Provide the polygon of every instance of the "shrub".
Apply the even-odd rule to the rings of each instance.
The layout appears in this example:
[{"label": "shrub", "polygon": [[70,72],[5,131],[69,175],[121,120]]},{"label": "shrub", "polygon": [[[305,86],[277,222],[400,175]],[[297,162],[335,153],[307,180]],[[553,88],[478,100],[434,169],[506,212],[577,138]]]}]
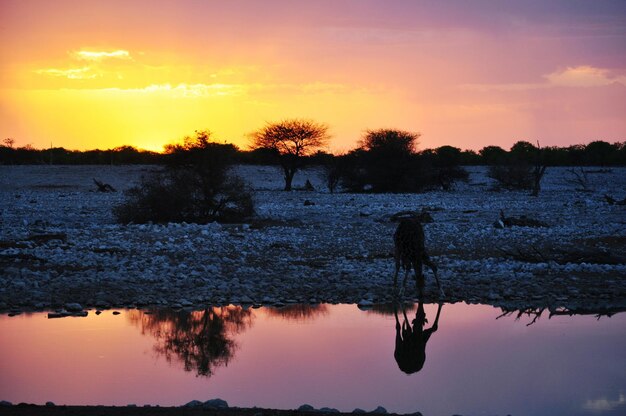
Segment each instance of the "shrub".
[{"label": "shrub", "polygon": [[[336,169],[329,172],[341,175],[342,183],[345,189],[352,192],[420,192],[428,190],[441,188],[449,191],[457,180],[467,180],[469,175],[460,165],[462,158],[461,150],[450,146],[444,146],[434,150],[428,150],[417,154],[415,150],[419,134],[398,130],[379,129],[367,131],[358,148],[345,156],[341,157],[339,174]],[[328,179],[337,179],[329,174]]]},{"label": "shrub", "polygon": [[504,162],[494,166],[490,166],[488,176],[496,180],[500,186],[510,190],[532,190],[532,196],[538,196],[542,179],[547,167],[544,162],[543,152],[538,143],[536,147],[530,143],[525,141],[519,141],[512,146],[510,153],[506,155]]},{"label": "shrub", "polygon": [[509,164],[489,166],[488,176],[497,181],[498,185],[499,186],[509,190],[529,190],[533,188],[533,181],[532,167],[530,164],[523,162],[518,162]]},{"label": "shrub", "polygon": [[186,138],[184,145],[171,145],[165,148],[170,158],[164,170],[142,178],[141,184],[126,191],[126,202],[114,208],[114,214],[120,223],[177,222],[207,223],[212,221],[227,222],[239,222],[253,215],[254,211],[252,196],[242,180],[230,171],[230,166],[235,149],[233,145],[223,145],[211,142],[209,132],[197,132],[194,139]]}]

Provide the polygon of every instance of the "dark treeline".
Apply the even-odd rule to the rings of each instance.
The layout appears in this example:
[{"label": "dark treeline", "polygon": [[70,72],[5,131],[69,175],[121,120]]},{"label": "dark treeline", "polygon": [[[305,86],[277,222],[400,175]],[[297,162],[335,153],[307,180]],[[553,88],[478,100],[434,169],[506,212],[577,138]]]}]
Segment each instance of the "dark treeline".
[{"label": "dark treeline", "polygon": [[[94,165],[157,164],[167,164],[168,154],[137,149],[131,146],[123,146],[112,149],[79,151],[60,148],[36,149],[31,146],[17,147],[5,144],[0,146],[0,164],[6,165],[15,164]],[[594,141],[586,145],[575,145],[567,147],[541,147],[541,155],[543,163],[548,166],[626,166],[626,142],[609,143],[604,141]],[[448,161],[455,165],[484,165],[491,166],[504,164],[526,152],[531,153],[538,149],[535,145],[524,141],[516,142],[509,151],[497,146],[487,146],[479,151],[463,150],[450,146],[444,146],[434,149],[428,149],[417,152],[417,154],[444,164]],[[233,147],[235,163],[267,165],[277,164],[275,150],[264,148],[249,150],[242,150],[233,145],[228,145]],[[303,157],[307,165],[327,165],[338,156],[320,151],[312,155]]]},{"label": "dark treeline", "polygon": [[162,163],[163,155],[159,153],[137,149],[130,146],[123,146],[112,149],[104,150],[90,150],[84,151],[68,150],[63,148],[37,149],[30,146],[20,147],[0,146],[0,164],[43,164],[66,165],[113,165],[136,164],[158,164]]}]

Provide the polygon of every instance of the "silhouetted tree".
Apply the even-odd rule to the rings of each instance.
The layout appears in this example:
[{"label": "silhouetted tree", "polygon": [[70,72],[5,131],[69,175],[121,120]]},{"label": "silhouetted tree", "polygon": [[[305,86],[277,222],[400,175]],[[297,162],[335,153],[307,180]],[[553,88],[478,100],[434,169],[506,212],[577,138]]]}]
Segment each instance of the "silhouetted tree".
[{"label": "silhouetted tree", "polygon": [[593,141],[586,145],[583,152],[586,165],[603,166],[612,165],[617,159],[618,147],[607,142],[603,141]]},{"label": "silhouetted tree", "polygon": [[321,166],[322,170],[321,176],[325,183],[330,193],[334,193],[341,181],[345,179],[348,169],[347,157],[345,154],[341,154],[324,158],[323,163]]},{"label": "silhouetted tree", "polygon": [[380,129],[376,130],[368,130],[359,143],[359,148],[349,154],[347,158],[349,173],[345,179],[346,187],[353,191],[363,191],[370,187],[372,192],[412,192],[422,189],[425,184],[421,181],[424,177],[421,168],[419,159],[415,152],[420,134],[406,131],[390,129]]},{"label": "silhouetted tree", "polygon": [[535,146],[526,141],[517,141],[511,148],[510,152],[502,156],[498,164],[490,166],[488,175],[497,181],[499,185],[506,189],[515,190],[532,190],[531,195],[537,196],[540,190],[540,184],[547,167],[543,159],[540,146]]},{"label": "silhouetted tree", "polygon": [[3,141],[4,146],[5,146],[12,149],[14,147],[15,141],[14,139],[9,137],[10,138],[5,138]]},{"label": "silhouetted tree", "polygon": [[492,166],[502,164],[505,162],[507,156],[507,152],[499,146],[486,146],[479,151],[483,164]]},{"label": "silhouetted tree", "polygon": [[443,190],[450,190],[456,181],[467,181],[469,176],[468,172],[460,166],[461,164],[463,155],[460,149],[452,146],[441,146],[434,151],[434,163],[436,180]]},{"label": "silhouetted tree", "polygon": [[198,131],[195,137],[186,137],[183,144],[174,144],[166,146],[166,167],[164,171],[142,178],[142,183],[126,192],[127,200],[121,205],[114,208],[114,214],[121,223],[169,222],[183,222],[206,223],[211,221],[230,222],[241,221],[251,216],[254,210],[252,198],[243,181],[229,171],[237,148],[232,145],[216,143],[210,140],[211,133],[207,131]]},{"label": "silhouetted tree", "polygon": [[275,150],[284,174],[285,186],[284,190],[289,191],[292,187],[292,181],[296,172],[302,168],[305,162],[305,156],[309,156],[326,144],[329,138],[327,125],[304,119],[292,119],[274,123],[269,123],[264,127],[250,134],[252,141],[252,149],[258,149],[263,148]]}]

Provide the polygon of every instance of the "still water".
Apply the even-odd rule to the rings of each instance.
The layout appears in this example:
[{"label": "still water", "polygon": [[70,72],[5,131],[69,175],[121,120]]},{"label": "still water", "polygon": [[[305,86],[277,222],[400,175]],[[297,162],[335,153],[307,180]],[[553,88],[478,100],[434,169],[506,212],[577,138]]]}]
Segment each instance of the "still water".
[{"label": "still water", "polygon": [[237,307],[212,308],[195,312],[156,310],[150,313],[132,309],[113,316],[112,310],[82,318],[47,319],[45,312],[11,317],[0,315],[0,400],[35,403],[128,405],[181,405],[194,399],[224,398],[231,406],[293,409],[306,403],[318,408],[333,407],[346,412],[359,407],[368,411],[382,405],[390,412],[409,413],[419,411],[426,416],[460,414],[493,415],[626,415],[626,312],[598,319],[594,316],[548,316],[548,311],[533,322],[534,316],[502,315],[502,310],[484,305],[431,305],[361,311],[354,305],[327,305],[248,309]]}]

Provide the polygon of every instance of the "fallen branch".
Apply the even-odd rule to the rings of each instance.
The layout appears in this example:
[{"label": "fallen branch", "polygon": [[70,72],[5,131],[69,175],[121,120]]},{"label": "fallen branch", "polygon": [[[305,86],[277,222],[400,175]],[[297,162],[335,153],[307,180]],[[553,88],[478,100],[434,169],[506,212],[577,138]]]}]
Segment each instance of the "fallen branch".
[{"label": "fallen branch", "polygon": [[554,249],[543,252],[531,245],[530,248],[522,248],[518,247],[509,249],[499,247],[495,248],[505,256],[517,261],[531,263],[541,263],[554,262],[562,265],[570,263],[575,264],[587,263],[588,264],[608,264],[613,265],[626,264],[626,257],[603,250],[593,248],[591,249],[572,249],[568,250],[562,249]]},{"label": "fallen branch", "polygon": [[415,211],[407,210],[398,212],[394,214],[390,217],[390,222],[398,222],[402,219],[407,218],[413,218],[417,219],[422,223],[430,223],[435,222],[429,212],[423,209],[422,211]]},{"label": "fallen branch", "polygon": [[530,218],[523,215],[516,217],[505,217],[503,210],[500,210],[500,219],[493,224],[497,228],[502,228],[514,226],[531,227],[548,227],[549,225],[545,222]]},{"label": "fallen branch", "polygon": [[96,185],[98,189],[96,190],[99,192],[116,192],[116,191],[110,184],[104,183],[99,181],[94,178],[93,180]]},{"label": "fallen branch", "polygon": [[28,240],[32,241],[39,244],[43,244],[47,242],[55,240],[59,240],[63,242],[67,242],[67,235],[64,233],[50,233],[46,234],[33,234],[29,235]]},{"label": "fallen branch", "polygon": [[626,198],[625,198],[621,200],[616,200],[607,194],[605,194],[604,197],[608,204],[611,205],[626,205]]}]

